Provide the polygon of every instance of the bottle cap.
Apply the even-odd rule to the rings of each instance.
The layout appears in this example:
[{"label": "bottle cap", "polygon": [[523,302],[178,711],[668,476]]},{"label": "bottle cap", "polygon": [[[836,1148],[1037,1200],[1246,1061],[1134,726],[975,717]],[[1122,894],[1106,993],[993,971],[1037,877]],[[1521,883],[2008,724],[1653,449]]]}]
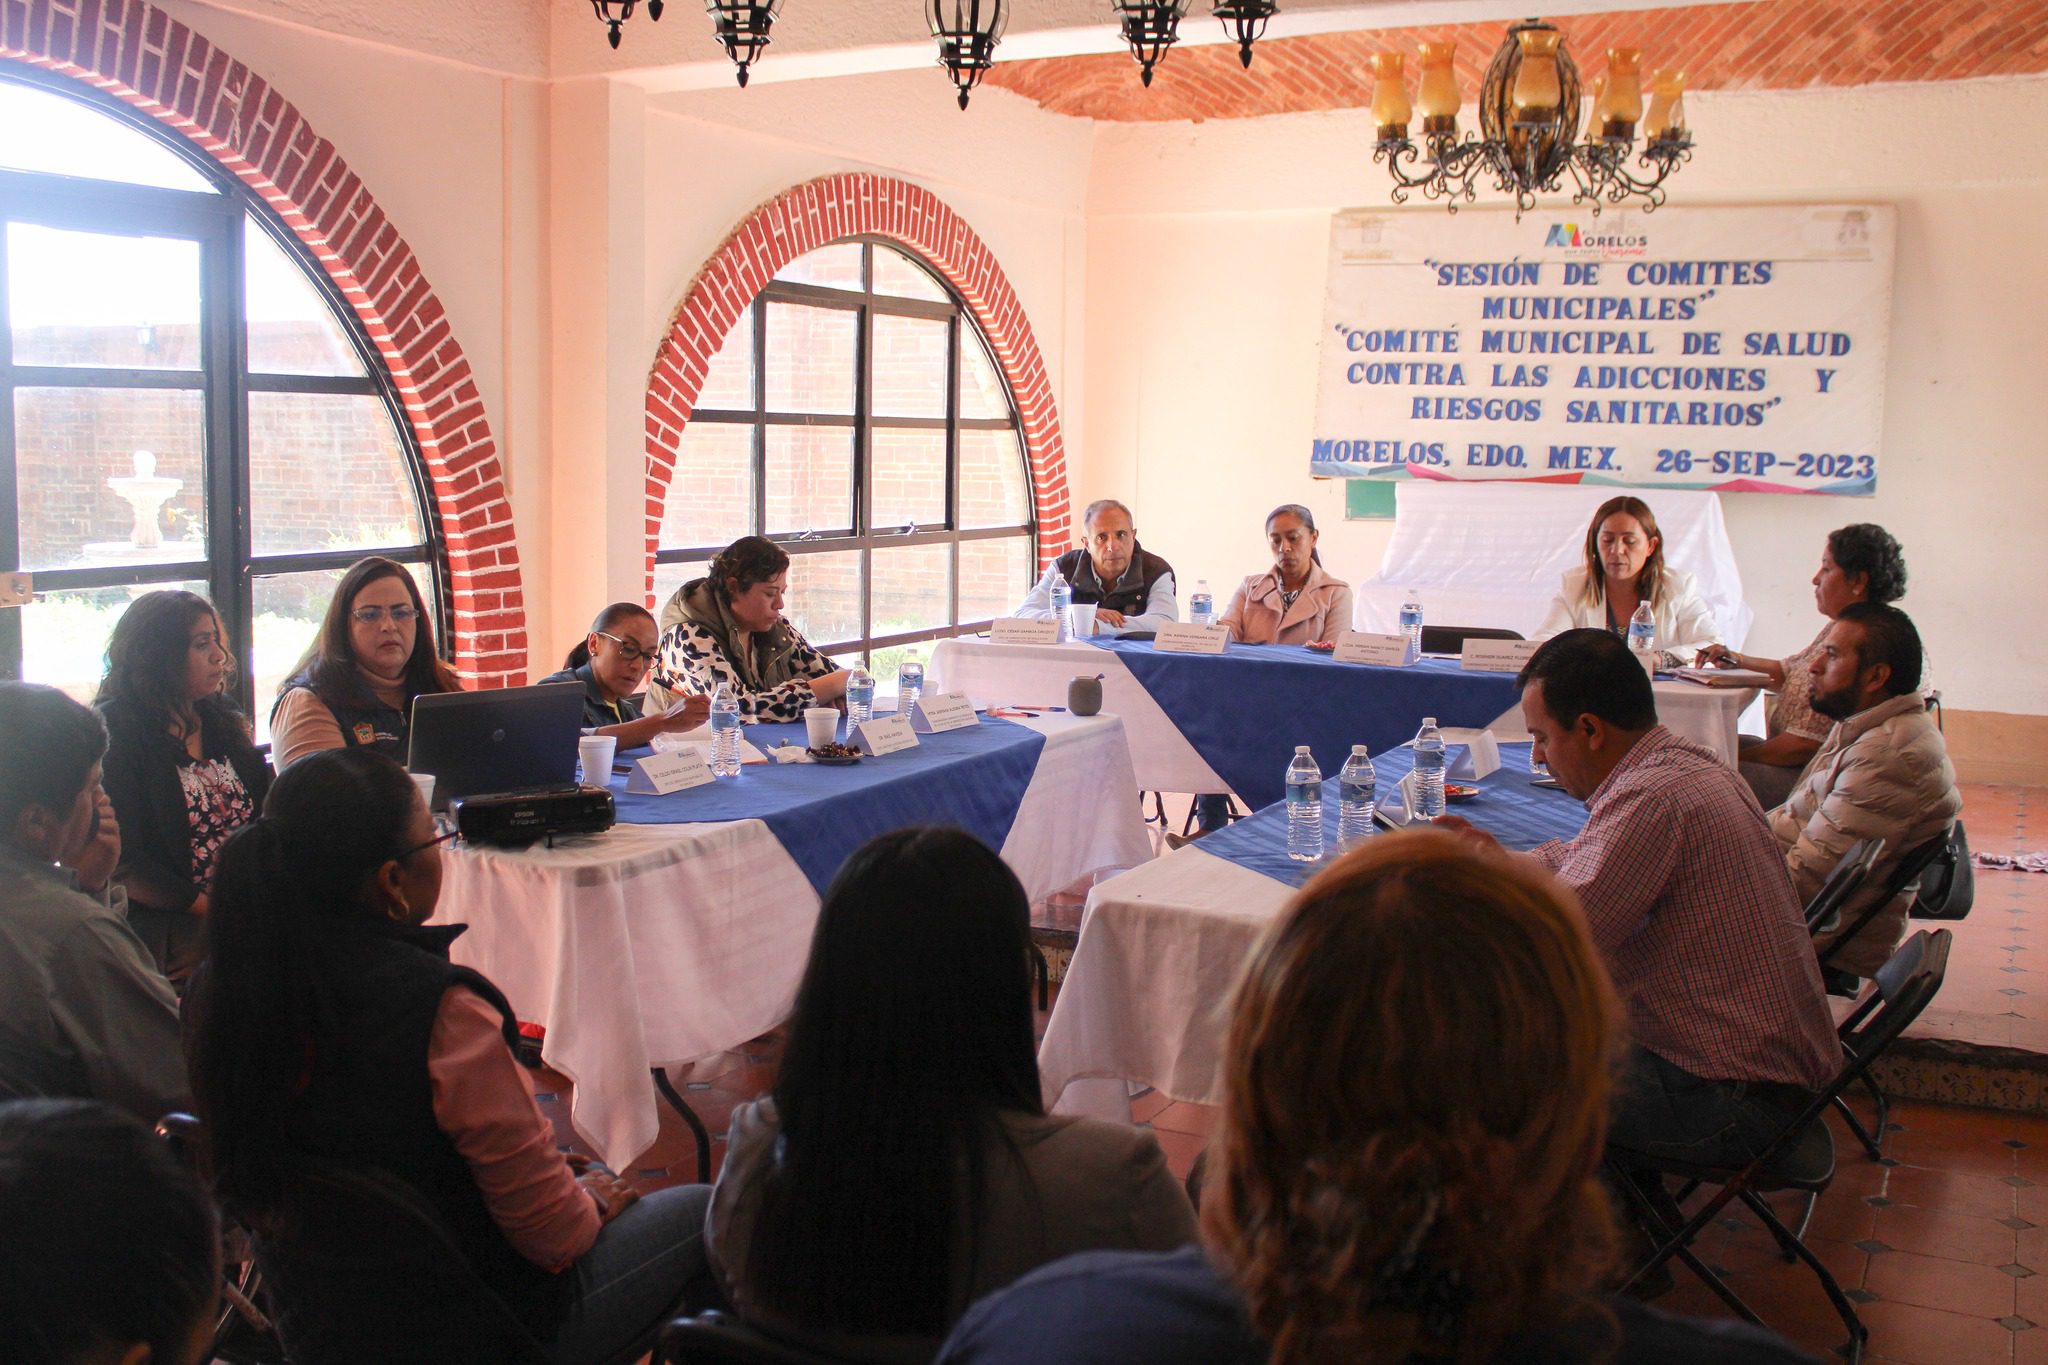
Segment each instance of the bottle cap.
[{"label": "bottle cap", "polygon": [[1422,723],[1424,727],[1434,727],[1438,724],[1434,717],[1425,717]]},{"label": "bottle cap", "polygon": [[1369,757],[1369,750],[1367,744],[1360,744],[1354,744],[1352,751],[1353,756],[1358,757]]}]

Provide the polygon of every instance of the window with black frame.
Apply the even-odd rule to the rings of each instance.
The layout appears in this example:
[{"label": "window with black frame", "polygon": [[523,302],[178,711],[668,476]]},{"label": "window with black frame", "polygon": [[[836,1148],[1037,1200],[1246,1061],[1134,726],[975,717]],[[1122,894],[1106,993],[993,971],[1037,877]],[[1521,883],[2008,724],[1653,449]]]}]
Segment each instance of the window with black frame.
[{"label": "window with black frame", "polygon": [[371,552],[405,563],[440,611],[442,546],[418,453],[380,360],[326,276],[253,191],[150,119],[59,77],[0,66],[0,567],[30,574],[35,596],[26,607],[0,610],[0,675],[56,684],[85,700],[97,689],[107,636],[129,601],[152,588],[184,587],[212,598],[232,639],[239,695],[264,740],[276,688],[311,638],[345,566]]},{"label": "window with black frame", "polygon": [[658,603],[703,571],[704,562],[732,539],[754,532],[779,542],[792,556],[786,614],[811,641],[845,665],[864,658],[887,688],[902,655],[930,641],[984,628],[1019,602],[1036,575],[1035,527],[1028,464],[1013,398],[974,322],[945,283],[912,258],[882,241],[858,238],[820,248],[787,265],[750,305],[714,358],[682,439],[666,501],[654,578]]}]

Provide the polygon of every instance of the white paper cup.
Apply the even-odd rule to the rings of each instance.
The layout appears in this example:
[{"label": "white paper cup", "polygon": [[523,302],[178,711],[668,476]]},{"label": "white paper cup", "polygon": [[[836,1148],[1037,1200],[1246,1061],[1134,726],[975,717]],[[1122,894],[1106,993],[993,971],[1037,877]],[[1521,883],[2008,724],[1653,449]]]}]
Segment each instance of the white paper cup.
[{"label": "white paper cup", "polygon": [[1072,634],[1076,639],[1092,637],[1095,633],[1097,608],[1096,604],[1070,604],[1069,609]]},{"label": "white paper cup", "polygon": [[808,746],[814,749],[836,742],[839,713],[834,707],[813,707],[804,709],[804,717]]},{"label": "white paper cup", "polygon": [[617,737],[610,735],[592,735],[579,738],[578,749],[583,784],[601,787],[609,783],[617,746]]},{"label": "white paper cup", "polygon": [[432,807],[436,778],[434,774],[425,774],[413,773],[410,777],[419,790],[423,804],[431,811]]}]

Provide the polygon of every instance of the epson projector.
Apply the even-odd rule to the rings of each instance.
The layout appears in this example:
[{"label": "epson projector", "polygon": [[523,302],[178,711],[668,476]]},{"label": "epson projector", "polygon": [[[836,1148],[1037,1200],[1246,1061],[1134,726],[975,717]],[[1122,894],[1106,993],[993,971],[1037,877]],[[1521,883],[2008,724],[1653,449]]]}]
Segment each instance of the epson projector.
[{"label": "epson projector", "polygon": [[616,823],[615,802],[609,789],[585,785],[565,785],[531,790],[484,794],[458,798],[451,803],[454,820],[462,839],[471,843],[518,847],[555,836],[604,832]]}]

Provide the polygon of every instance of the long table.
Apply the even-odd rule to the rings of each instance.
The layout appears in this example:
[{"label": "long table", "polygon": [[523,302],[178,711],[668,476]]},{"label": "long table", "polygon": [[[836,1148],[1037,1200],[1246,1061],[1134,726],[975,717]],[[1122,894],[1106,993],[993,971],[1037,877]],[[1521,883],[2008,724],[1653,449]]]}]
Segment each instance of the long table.
[{"label": "long table", "polygon": [[[1064,707],[1072,678],[1103,674],[1104,711],[1122,716],[1139,789],[1198,794],[1231,791],[1254,807],[1271,801],[1278,783],[1302,729],[1273,724],[1275,696],[1312,697],[1327,718],[1358,717],[1338,753],[1315,752],[1326,772],[1332,772],[1352,742],[1367,742],[1366,725],[1405,741],[1428,713],[1444,724],[1485,726],[1506,740],[1527,739],[1510,675],[1464,674],[1453,660],[1425,659],[1406,669],[1343,665],[1295,646],[1232,646],[1224,655],[1164,655],[1175,675],[1210,680],[1206,686],[1167,688],[1140,675],[1156,663],[1149,645],[1133,641],[1098,641],[1048,645],[996,644],[986,638],[962,637],[939,642],[927,670],[931,689],[966,693],[979,704]],[[1753,690],[1713,688],[1666,679],[1653,685],[1661,722],[1674,733],[1708,747],[1732,767],[1737,755],[1737,719],[1757,695]],[[1248,739],[1263,739],[1271,751],[1250,772],[1253,792],[1235,788],[1224,776]]]},{"label": "long table", "polygon": [[[546,1026],[542,1059],[576,1083],[571,1120],[607,1163],[621,1170],[658,1135],[658,1114],[649,1071],[737,1047],[785,1020],[806,958],[821,899],[811,877],[761,817],[683,823],[623,824],[606,833],[518,850],[458,846],[447,859],[437,920],[471,925],[454,946],[453,958],[486,974],[504,991],[520,1018]],[[1096,872],[1135,866],[1152,855],[1140,817],[1123,725],[1117,718],[1058,715],[1025,722],[1044,739],[999,852],[1036,900]],[[920,748],[840,769],[805,764],[785,772],[748,767],[735,782],[810,786],[806,819],[872,821],[875,811],[906,811],[915,820],[936,767],[973,740],[942,734],[923,736]],[[692,791],[659,800],[686,803]]]},{"label": "long table", "polygon": [[[1131,1086],[1150,1086],[1177,1100],[1218,1103],[1217,1079],[1231,990],[1257,939],[1293,895],[1296,883],[1316,869],[1285,858],[1286,812],[1282,802],[1205,839],[1096,885],[1088,898],[1078,942],[1039,1051],[1043,1099],[1061,1112],[1128,1119]],[[1530,786],[1526,744],[1502,745],[1502,768],[1480,783],[1480,796],[1456,811],[1512,848],[1525,850],[1550,837],[1568,838],[1584,825],[1585,809],[1565,793]],[[1382,796],[1408,771],[1413,751],[1398,748],[1374,759]],[[1337,782],[1333,776],[1324,789],[1326,848],[1335,849]]]}]

